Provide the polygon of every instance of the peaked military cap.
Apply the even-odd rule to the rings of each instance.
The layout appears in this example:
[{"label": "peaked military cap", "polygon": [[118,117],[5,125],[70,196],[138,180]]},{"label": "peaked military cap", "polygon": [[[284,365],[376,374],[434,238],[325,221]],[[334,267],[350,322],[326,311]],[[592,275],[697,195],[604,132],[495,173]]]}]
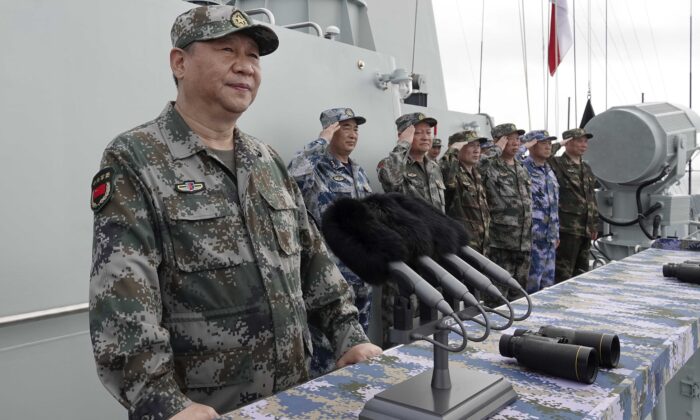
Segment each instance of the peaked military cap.
[{"label": "peaked military cap", "polygon": [[261,57],[275,51],[279,44],[279,40],[275,32],[270,28],[262,24],[253,23],[252,19],[244,12],[232,6],[224,5],[213,5],[193,8],[177,17],[171,29],[171,39],[173,47],[184,48],[194,42],[199,41],[206,41],[218,39],[233,33],[240,32],[250,37],[257,43]]},{"label": "peaked military cap", "polygon": [[571,139],[581,137],[585,137],[589,139],[593,137],[593,135],[589,133],[587,133],[584,129],[580,128],[575,128],[563,132],[562,137],[563,140]]},{"label": "peaked military cap", "polygon": [[430,117],[426,117],[423,113],[412,113],[408,114],[401,115],[395,122],[397,127],[398,132],[402,132],[410,126],[415,125],[422,122],[428,123],[429,127],[433,127],[438,124],[436,119]]},{"label": "peaked military cap", "polygon": [[504,123],[506,124],[501,124],[494,127],[491,134],[494,139],[497,139],[503,136],[506,136],[516,132],[520,135],[524,135],[526,130],[518,129],[515,124],[509,123]]},{"label": "peaked military cap", "polygon": [[437,147],[441,147],[442,145],[441,139],[439,138],[434,138],[432,144],[432,146],[433,148]]},{"label": "peaked military cap", "polygon": [[542,141],[555,140],[558,138],[555,136],[551,136],[547,130],[533,130],[526,133],[522,138],[522,142],[528,142],[533,140]]},{"label": "peaked military cap", "polygon": [[356,115],[351,108],[333,108],[323,111],[320,116],[320,119],[322,126],[324,129],[336,122],[340,122],[351,119],[354,119],[358,125],[364,124],[366,122],[366,118]]},{"label": "peaked military cap", "polygon": [[448,145],[452,145],[460,142],[469,143],[473,141],[479,141],[481,145],[486,142],[487,138],[483,137],[479,137],[474,130],[465,130],[452,134],[449,138]]}]

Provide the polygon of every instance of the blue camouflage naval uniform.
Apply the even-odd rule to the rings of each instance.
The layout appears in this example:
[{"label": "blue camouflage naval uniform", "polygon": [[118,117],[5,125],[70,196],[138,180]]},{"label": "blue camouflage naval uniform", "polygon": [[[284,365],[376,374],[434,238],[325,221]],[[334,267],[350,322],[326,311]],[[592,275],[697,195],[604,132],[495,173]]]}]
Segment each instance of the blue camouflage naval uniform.
[{"label": "blue camouflage naval uniform", "polygon": [[[322,138],[318,138],[305,146],[304,150],[293,159],[288,166],[289,173],[295,180],[302,192],[308,211],[318,226],[321,227],[321,215],[335,200],[346,197],[357,198],[362,198],[372,193],[368,178],[364,170],[355,162],[350,159],[348,168],[328,151],[328,142]],[[343,276],[354,292],[354,301],[359,313],[359,322],[366,333],[369,327],[371,295],[371,288],[334,255],[333,259]],[[329,348],[325,340],[318,332],[312,330],[315,350],[311,368],[311,376],[319,376],[335,368],[335,358],[333,354],[324,350]]]},{"label": "blue camouflage naval uniform", "polygon": [[[335,200],[346,197],[355,198],[364,198],[372,193],[368,178],[364,170],[353,160],[349,159],[350,169],[327,151],[328,142],[322,138],[318,138],[307,145],[288,165],[288,170],[301,189],[307,209],[319,227],[321,223],[321,215]],[[348,268],[338,259],[334,258],[338,266],[349,284],[353,287],[356,297],[355,302],[360,312],[360,323],[367,332],[369,317],[370,290],[367,284]]]},{"label": "blue camouflage naval uniform", "polygon": [[349,288],[334,265],[314,224],[309,222],[301,194],[278,155],[270,147],[236,129],[234,133],[235,173],[225,166],[187,125],[171,103],[157,119],[118,136],[105,150],[100,171],[93,181],[94,238],[90,293],[90,331],[99,378],[108,389],[129,411],[130,418],[166,419],[183,409],[193,401],[209,405],[222,413],[307,380],[312,346],[309,325],[314,325],[329,338],[337,358],[353,346],[368,341],[357,320]]},{"label": "blue camouflage naval uniform", "polygon": [[531,178],[532,204],[532,233],[531,262],[526,287],[527,293],[532,293],[554,284],[555,268],[556,244],[559,238],[559,221],[558,214],[559,186],[555,175],[551,167],[546,163],[542,166],[537,165],[531,157],[524,158],[523,164],[529,173]]}]

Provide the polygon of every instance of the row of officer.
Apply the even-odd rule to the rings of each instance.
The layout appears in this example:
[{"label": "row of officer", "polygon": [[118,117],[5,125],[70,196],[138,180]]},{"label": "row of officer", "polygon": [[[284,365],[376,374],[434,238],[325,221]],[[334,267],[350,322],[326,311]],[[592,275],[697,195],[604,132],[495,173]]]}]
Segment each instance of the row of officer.
[{"label": "row of officer", "polygon": [[[511,124],[503,124],[493,128],[493,138],[508,139],[497,161],[494,154],[487,160],[480,160],[478,143],[486,143],[487,139],[477,137],[473,131],[463,131],[450,136],[449,150],[441,160],[447,189],[447,214],[464,221],[473,236],[471,245],[511,272],[530,293],[588,271],[588,253],[591,239],[595,239],[597,230],[597,209],[594,192],[595,179],[590,168],[581,158],[592,135],[581,129],[566,130],[561,145],[551,145],[556,138],[543,129],[526,133]],[[527,230],[528,195],[531,203],[531,230]],[[529,150],[529,156],[521,161],[518,157],[518,148]],[[553,155],[563,145],[566,152],[561,156]],[[562,201],[558,198],[561,183]],[[521,145],[516,140],[516,136],[520,137]]]}]

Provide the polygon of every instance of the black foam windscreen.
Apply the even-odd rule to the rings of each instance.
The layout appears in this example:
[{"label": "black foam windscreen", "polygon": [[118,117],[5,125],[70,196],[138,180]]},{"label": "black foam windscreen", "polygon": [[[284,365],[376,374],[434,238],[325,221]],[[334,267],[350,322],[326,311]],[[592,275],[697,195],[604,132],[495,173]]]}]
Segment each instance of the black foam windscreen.
[{"label": "black foam windscreen", "polygon": [[395,232],[401,237],[401,241],[407,249],[409,258],[406,262],[410,265],[414,267],[416,258],[425,255],[431,256],[433,253],[433,242],[431,232],[426,224],[422,221],[420,217],[412,214],[400,206],[394,198],[395,195],[402,195],[398,193],[391,193],[387,194],[373,194],[367,197],[362,200],[376,219]]},{"label": "black foam windscreen", "polygon": [[377,285],[385,283],[391,276],[389,269],[389,262],[409,260],[409,253],[400,234],[385,226],[365,204],[359,200],[348,198],[343,198],[336,201],[322,214],[322,232],[328,245],[336,256],[354,272],[368,283]]},{"label": "black foam windscreen", "polygon": [[430,231],[435,252],[440,255],[457,253],[460,247],[468,244],[470,237],[463,224],[456,220],[446,215],[429,203],[421,199],[397,193],[387,194],[392,199],[404,209],[420,219]]}]

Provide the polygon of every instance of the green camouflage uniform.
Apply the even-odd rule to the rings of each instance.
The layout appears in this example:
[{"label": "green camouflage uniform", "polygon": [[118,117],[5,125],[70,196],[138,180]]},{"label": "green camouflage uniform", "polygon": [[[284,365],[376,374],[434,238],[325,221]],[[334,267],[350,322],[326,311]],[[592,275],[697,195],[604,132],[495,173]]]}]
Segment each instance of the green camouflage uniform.
[{"label": "green camouflage uniform", "polygon": [[104,385],[129,411],[130,417],[168,418],[183,409],[193,400],[224,412],[305,381],[312,346],[307,322],[322,330],[332,343],[338,357],[353,346],[368,341],[357,321],[357,310],[352,304],[348,286],[329,257],[318,231],[308,220],[301,193],[279,156],[269,147],[238,130],[234,131],[236,173],[232,172],[208,150],[170,104],[157,119],[118,136],[105,150],[100,171],[93,182],[94,237],[90,292],[90,329],[98,374]]},{"label": "green camouflage uniform", "polygon": [[[481,160],[478,168],[485,188],[489,207],[491,211],[491,220],[489,237],[490,241],[489,258],[508,272],[525,288],[529,270],[532,232],[531,191],[529,173],[516,158],[513,166],[508,164],[498,155]],[[517,131],[514,124],[502,124],[495,127],[492,131],[494,140]],[[521,296],[510,289],[507,295],[509,299]]]},{"label": "green camouflage uniform", "polygon": [[[464,223],[467,230],[470,234],[470,246],[482,254],[487,253],[489,248],[489,229],[491,216],[489,211],[486,194],[481,178],[476,166],[468,171],[458,160],[459,149],[450,148],[441,159],[440,164],[446,188],[445,192],[446,214]],[[479,138],[474,131],[469,130],[453,134],[449,139],[450,146],[457,142],[485,141],[485,138]]]},{"label": "green camouflage uniform", "polygon": [[[584,162],[577,164],[565,153],[561,156],[553,156],[562,145],[557,144],[552,147],[552,156],[548,161],[556,176],[560,187],[559,215],[560,225],[560,244],[557,249],[555,275],[556,284],[587,271],[589,267],[589,255],[591,235],[598,230],[598,211],[595,193],[595,185],[596,179],[590,166]],[[591,134],[587,133],[582,129],[574,129],[563,132],[562,139],[585,136],[591,138]]]},{"label": "green camouflage uniform", "polygon": [[[420,198],[430,203],[444,212],[444,192],[445,188],[439,165],[425,155],[421,162],[415,160],[410,156],[411,142],[400,140],[387,158],[380,161],[377,167],[378,177],[384,192],[399,192],[414,197]],[[394,324],[393,309],[395,299],[398,295],[398,288],[394,282],[387,282],[382,287],[381,301],[382,315],[383,347],[388,347],[388,329]],[[410,126],[423,122],[427,123],[432,127],[436,125],[437,121],[420,113],[413,113],[401,116],[396,121],[397,129],[400,133]],[[417,309],[417,300],[412,296],[413,305]]]}]

